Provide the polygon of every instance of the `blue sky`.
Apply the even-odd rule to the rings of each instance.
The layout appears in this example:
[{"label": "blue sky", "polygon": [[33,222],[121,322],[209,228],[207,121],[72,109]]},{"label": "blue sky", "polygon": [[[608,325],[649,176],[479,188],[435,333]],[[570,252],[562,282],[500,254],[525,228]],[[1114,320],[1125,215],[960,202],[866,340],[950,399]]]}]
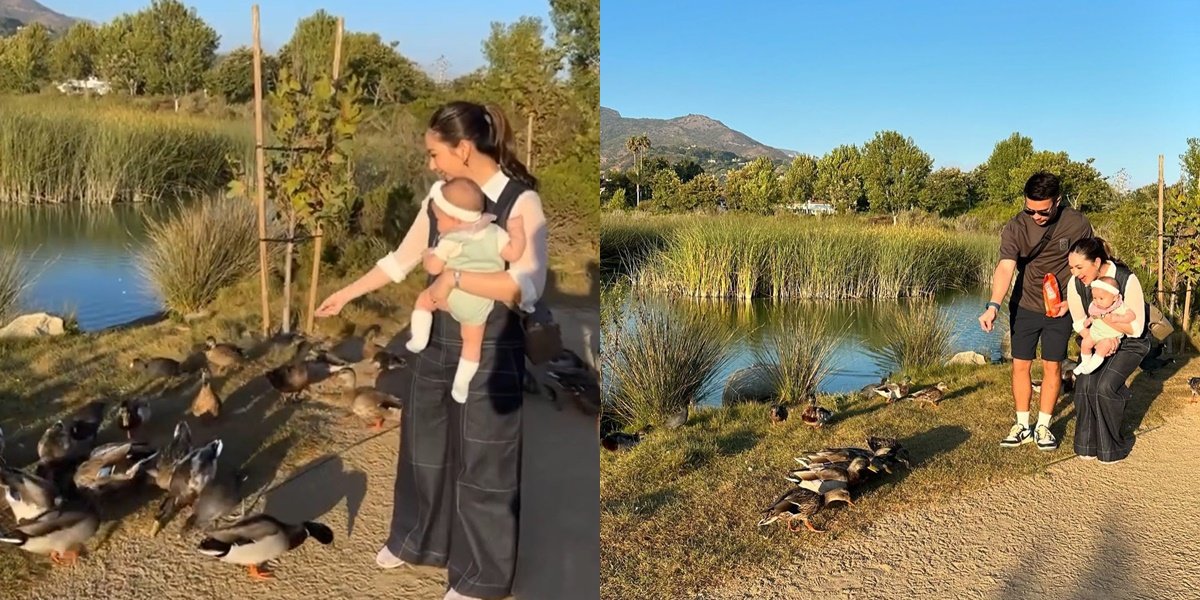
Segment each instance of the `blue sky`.
[{"label": "blue sky", "polygon": [[[399,51],[429,71],[438,57],[444,55],[448,63],[448,75],[453,76],[469,72],[483,65],[482,42],[490,33],[490,24],[494,21],[510,23],[523,16],[541,17],[552,36],[548,0],[458,0],[454,2],[413,1],[325,2],[306,0],[259,0],[262,44],[268,52],[274,52],[290,38],[297,22],[323,8],[331,14],[344,17],[347,31],[378,32],[385,41],[399,41]],[[184,1],[221,35],[220,51],[252,43],[251,2],[224,0]],[[148,0],[43,0],[43,4],[57,12],[98,22],[107,22],[119,14],[136,12],[150,5]]]},{"label": "blue sky", "polygon": [[1192,0],[1129,2],[1099,1],[841,1],[815,2],[602,0],[601,104],[630,117],[670,118],[691,113],[707,115],[768,145],[819,155],[842,143],[863,144],[878,130],[893,129],[911,138],[940,165],[970,169],[987,158],[996,142],[1017,131],[1032,138],[1036,150],[1067,151],[1075,161],[1095,157],[1094,166],[1107,176],[1125,167],[1132,187],[1157,181],[1157,154],[1163,154],[1168,183],[1179,178],[1179,158],[1189,137],[1200,137],[1200,3]]}]

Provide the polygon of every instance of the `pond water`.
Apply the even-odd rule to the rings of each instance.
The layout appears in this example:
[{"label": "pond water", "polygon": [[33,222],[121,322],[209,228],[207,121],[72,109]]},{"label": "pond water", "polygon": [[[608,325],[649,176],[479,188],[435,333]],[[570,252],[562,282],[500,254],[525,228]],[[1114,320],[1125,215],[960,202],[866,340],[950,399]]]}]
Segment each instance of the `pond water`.
[{"label": "pond water", "polygon": [[16,248],[34,282],[23,293],[20,312],[46,311],[56,314],[74,314],[83,331],[95,331],[153,315],[161,310],[161,301],[146,283],[136,268],[136,253],[145,241],[147,219],[165,214],[177,205],[165,203],[94,207],[75,205],[28,205],[0,207],[0,242],[8,249]]},{"label": "pond water", "polygon": [[[736,332],[741,339],[730,348],[732,358],[728,365],[717,374],[718,385],[699,403],[712,406],[720,404],[724,382],[734,371],[753,365],[756,360],[751,349],[759,336],[754,332],[766,330],[776,323],[781,310],[818,310],[823,312],[835,329],[843,332],[832,351],[832,371],[822,384],[819,391],[832,394],[856,391],[897,369],[876,351],[892,322],[896,308],[906,306],[904,301],[791,302],[786,304],[767,301],[744,303],[675,300],[644,298],[639,301],[652,310],[679,311],[699,311],[710,314],[720,324]],[[995,362],[1001,355],[1001,341],[1007,330],[1007,316],[1001,315],[992,333],[984,333],[976,322],[989,293],[984,290],[944,292],[933,299],[939,312],[951,325],[954,335],[950,353],[975,350]]]}]

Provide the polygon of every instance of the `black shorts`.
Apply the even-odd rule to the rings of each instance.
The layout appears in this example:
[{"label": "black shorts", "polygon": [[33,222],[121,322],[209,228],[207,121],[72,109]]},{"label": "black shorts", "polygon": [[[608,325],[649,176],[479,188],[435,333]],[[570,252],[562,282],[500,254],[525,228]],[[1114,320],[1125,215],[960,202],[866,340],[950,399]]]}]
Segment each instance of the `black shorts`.
[{"label": "black shorts", "polygon": [[1041,358],[1046,361],[1061,361],[1066,358],[1068,343],[1073,332],[1072,321],[1069,313],[1059,318],[1046,317],[1042,312],[1019,308],[1010,312],[1011,348],[1013,359],[1034,360],[1037,356],[1037,348],[1040,337],[1041,343]]}]

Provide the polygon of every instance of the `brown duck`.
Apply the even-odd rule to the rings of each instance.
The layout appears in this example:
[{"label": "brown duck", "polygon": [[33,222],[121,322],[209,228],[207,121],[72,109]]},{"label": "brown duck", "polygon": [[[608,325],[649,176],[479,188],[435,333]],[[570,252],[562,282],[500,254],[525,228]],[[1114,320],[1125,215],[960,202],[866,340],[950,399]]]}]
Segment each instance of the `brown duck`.
[{"label": "brown duck", "polygon": [[208,368],[201,368],[201,382],[200,387],[196,395],[191,404],[190,410],[193,416],[198,417],[208,416],[214,419],[219,417],[222,404],[222,400],[215,392],[212,388],[211,381],[211,375]]},{"label": "brown duck", "polygon": [[206,348],[204,352],[206,360],[211,367],[215,367],[222,372],[229,368],[243,363],[247,358],[244,351],[239,347],[235,345],[226,343],[218,343],[214,337],[210,336],[206,338]]},{"label": "brown duck", "polygon": [[298,401],[301,393],[307,390],[310,381],[308,365],[306,359],[313,345],[308,340],[301,339],[290,361],[265,373],[266,378],[272,387],[283,396],[293,401]]},{"label": "brown duck", "polygon": [[833,412],[817,405],[816,396],[810,395],[808,405],[801,414],[802,421],[807,425],[817,428],[821,427],[832,419]]},{"label": "brown duck", "polygon": [[934,386],[924,388],[915,392],[911,396],[912,401],[930,404],[936,408],[944,398],[948,387],[944,382],[940,382]]},{"label": "brown duck", "polygon": [[357,376],[352,367],[335,367],[336,376],[344,383],[342,399],[354,414],[372,424],[372,429],[376,430],[380,429],[386,419],[399,419],[401,412],[401,403],[398,398],[371,387],[357,386]]}]

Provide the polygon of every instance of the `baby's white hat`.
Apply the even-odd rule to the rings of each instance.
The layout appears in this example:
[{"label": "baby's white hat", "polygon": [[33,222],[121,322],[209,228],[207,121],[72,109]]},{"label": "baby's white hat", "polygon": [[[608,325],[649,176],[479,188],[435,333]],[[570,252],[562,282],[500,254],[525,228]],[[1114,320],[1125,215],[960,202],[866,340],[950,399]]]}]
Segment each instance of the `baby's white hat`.
[{"label": "baby's white hat", "polygon": [[1099,279],[1092,281],[1089,287],[1095,289],[1101,289],[1109,292],[1113,294],[1120,294],[1120,291],[1114,286],[1110,284]]},{"label": "baby's white hat", "polygon": [[482,215],[482,211],[475,211],[462,208],[453,204],[446,199],[443,192],[444,182],[439,181],[432,186],[430,192],[431,201],[441,210],[447,214],[466,223],[472,223],[480,219]]}]

